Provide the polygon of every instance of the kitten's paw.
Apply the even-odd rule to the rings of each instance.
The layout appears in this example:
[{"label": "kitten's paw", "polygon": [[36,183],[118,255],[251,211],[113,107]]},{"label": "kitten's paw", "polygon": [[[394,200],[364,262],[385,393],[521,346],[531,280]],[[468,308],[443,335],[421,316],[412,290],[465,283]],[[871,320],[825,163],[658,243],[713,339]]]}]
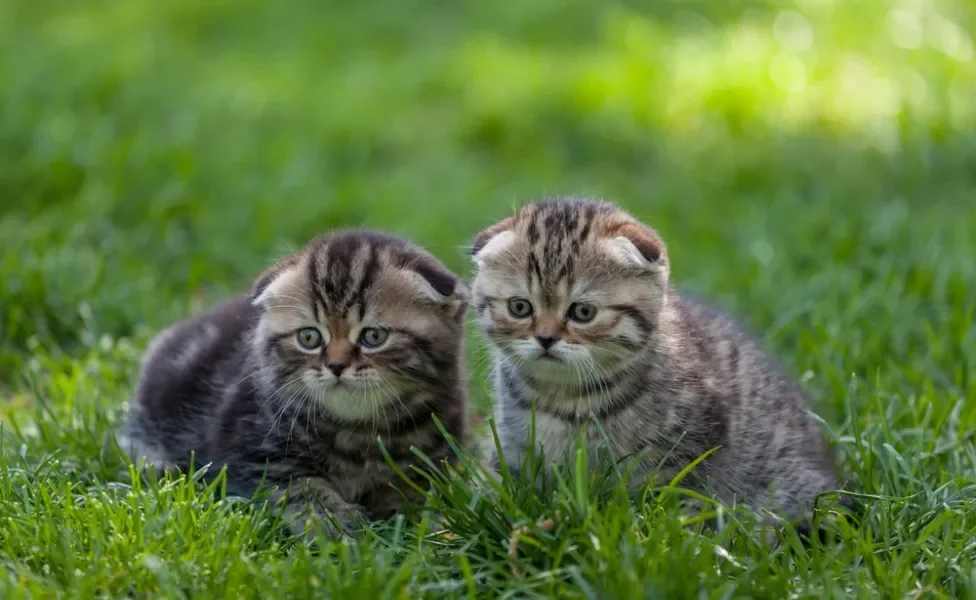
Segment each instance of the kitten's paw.
[{"label": "kitten's paw", "polygon": [[[417,512],[423,508],[427,499],[426,494],[410,486],[393,487],[389,486],[382,486],[359,498],[365,508],[370,519],[385,520],[394,518],[399,515],[403,515],[409,518],[416,516]],[[414,481],[421,486],[422,482]]]},{"label": "kitten's paw", "polygon": [[308,542],[312,542],[322,539],[334,540],[351,539],[360,531],[366,521],[363,509],[354,505],[328,511],[320,509],[316,510],[306,506],[290,506],[286,511],[286,519],[289,530],[294,535],[303,537]]},{"label": "kitten's paw", "polygon": [[286,488],[275,491],[272,495],[273,500],[283,506],[283,517],[289,528],[293,533],[311,538],[322,536],[334,539],[345,536],[351,536],[359,530],[364,522],[366,513],[363,507],[346,501],[328,481],[318,478],[309,478],[294,482]]}]

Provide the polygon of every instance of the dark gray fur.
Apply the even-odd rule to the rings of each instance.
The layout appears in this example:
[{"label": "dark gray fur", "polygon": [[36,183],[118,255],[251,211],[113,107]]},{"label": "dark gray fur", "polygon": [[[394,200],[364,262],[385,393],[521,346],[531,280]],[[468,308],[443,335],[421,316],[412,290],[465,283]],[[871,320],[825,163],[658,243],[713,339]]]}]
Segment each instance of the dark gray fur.
[{"label": "dark gray fur", "polygon": [[[173,326],[158,335],[145,354],[138,384],[119,442],[136,462],[142,456],[158,468],[187,470],[192,452],[197,467],[211,462],[214,472],[226,464],[229,493],[250,497],[262,482],[278,489],[272,497],[286,500],[285,511],[295,532],[305,531],[306,516],[329,516],[321,522],[330,536],[352,531],[363,517],[387,518],[405,509],[399,487],[409,499],[418,499],[385,462],[377,436],[405,473],[413,474],[409,466],[420,462],[410,449],[416,447],[435,461],[452,459],[452,451],[435,426],[433,416],[460,442],[466,435],[466,395],[461,361],[462,325],[466,290],[455,277],[428,254],[396,237],[366,232],[350,232],[319,238],[257,279],[254,290]],[[358,305],[369,304],[378,281],[377,265],[411,270],[423,277],[436,292],[458,301],[450,311],[431,304],[443,332],[425,337],[423,331],[388,352],[386,369],[406,379],[398,402],[386,407],[372,421],[348,422],[292,392],[279,394],[291,372],[289,349],[278,341],[260,341],[255,334],[265,309],[252,301],[281,271],[303,264],[314,312],[323,311],[328,318],[344,315]]]}]

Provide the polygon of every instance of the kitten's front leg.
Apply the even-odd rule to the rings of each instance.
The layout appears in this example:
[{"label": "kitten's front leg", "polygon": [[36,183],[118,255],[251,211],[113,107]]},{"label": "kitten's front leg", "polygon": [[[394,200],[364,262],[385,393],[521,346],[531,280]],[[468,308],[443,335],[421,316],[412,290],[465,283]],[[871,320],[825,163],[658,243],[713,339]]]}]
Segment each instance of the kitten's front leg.
[{"label": "kitten's front leg", "polygon": [[364,519],[364,510],[359,505],[347,502],[329,482],[322,478],[311,477],[292,482],[286,489],[276,491],[272,496],[272,500],[285,502],[283,514],[290,530],[297,535],[305,535],[309,541],[317,537],[318,525],[329,539],[352,535]]},{"label": "kitten's front leg", "polygon": [[[371,518],[380,519],[390,519],[399,514],[406,514],[422,508],[425,502],[425,496],[411,486],[404,484],[394,486],[390,485],[380,486],[368,492],[362,499],[362,503]],[[424,488],[428,484],[425,480],[415,477],[413,482]]]}]

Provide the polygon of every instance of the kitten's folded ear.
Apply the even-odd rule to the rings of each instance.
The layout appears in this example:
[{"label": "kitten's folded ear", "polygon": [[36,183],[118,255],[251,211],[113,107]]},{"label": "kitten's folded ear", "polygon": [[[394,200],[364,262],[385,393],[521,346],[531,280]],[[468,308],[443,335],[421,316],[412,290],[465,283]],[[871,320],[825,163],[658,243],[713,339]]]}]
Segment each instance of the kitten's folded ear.
[{"label": "kitten's folded ear", "polygon": [[425,295],[434,300],[443,304],[451,316],[458,322],[462,321],[469,301],[469,293],[466,287],[458,277],[431,259],[427,258],[413,261],[407,265],[410,270],[422,278]]},{"label": "kitten's folded ear", "polygon": [[300,255],[293,255],[271,266],[258,276],[252,285],[250,293],[250,298],[253,305],[264,305],[272,297],[282,292],[284,286],[293,278],[285,276],[298,275],[295,269],[301,260]]},{"label": "kitten's folded ear", "polygon": [[469,249],[469,253],[476,262],[480,262],[484,259],[492,255],[496,254],[510,243],[516,234],[512,231],[516,217],[510,216],[487,228],[476,234]]},{"label": "kitten's folded ear", "polygon": [[665,273],[668,268],[668,263],[666,247],[662,239],[652,228],[634,221],[628,221],[618,225],[607,232],[611,242],[613,253],[619,258],[634,265],[656,272]]}]

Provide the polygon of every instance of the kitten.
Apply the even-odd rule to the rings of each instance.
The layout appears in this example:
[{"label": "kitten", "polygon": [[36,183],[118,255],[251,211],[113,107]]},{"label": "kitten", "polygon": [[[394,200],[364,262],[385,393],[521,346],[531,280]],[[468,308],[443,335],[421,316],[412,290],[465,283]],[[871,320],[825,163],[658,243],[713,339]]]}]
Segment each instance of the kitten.
[{"label": "kitten", "polygon": [[468,292],[459,279],[428,253],[397,237],[380,233],[350,231],[320,237],[259,276],[249,292],[161,332],[146,352],[131,410],[119,441],[135,462],[141,457],[161,468],[188,469],[192,451],[195,465],[227,466],[228,492],[250,497],[262,483],[279,487],[272,499],[285,499],[285,514],[296,534],[317,516],[331,537],[351,532],[362,517],[387,518],[404,509],[396,484],[413,493],[386,463],[377,436],[404,473],[414,475],[408,464],[419,462],[410,449],[415,446],[434,461],[452,460],[451,449],[435,425],[434,417],[462,444],[466,434],[466,391],[461,361],[463,320]]},{"label": "kitten", "polygon": [[479,325],[487,337],[494,356],[495,411],[502,451],[508,465],[522,465],[527,451],[532,404],[536,406],[536,449],[548,460],[563,460],[584,423],[593,415],[603,428],[589,426],[585,435],[590,452],[598,456],[608,440],[611,460],[630,458],[631,485],[640,487],[655,473],[666,481],[703,454],[720,447],[691,472],[691,482],[712,492],[723,504],[736,503],[797,517],[811,509],[816,495],[839,487],[826,442],[814,419],[806,413],[804,397],[795,381],[788,380],[755,341],[727,317],[670,287],[667,248],[656,232],[613,205],[595,200],[556,198],[529,205],[475,236],[471,251],[478,268],[471,291]]}]

